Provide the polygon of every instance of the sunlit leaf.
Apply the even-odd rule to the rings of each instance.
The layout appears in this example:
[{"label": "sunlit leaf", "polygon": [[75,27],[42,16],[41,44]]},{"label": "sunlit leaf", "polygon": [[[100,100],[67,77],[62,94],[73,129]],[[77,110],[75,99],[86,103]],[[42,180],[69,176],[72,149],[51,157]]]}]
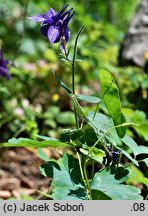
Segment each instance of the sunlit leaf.
[{"label": "sunlit leaf", "polygon": [[38,157],[44,161],[49,161],[50,159],[45,153],[42,149],[43,148],[38,148],[37,155],[38,153]]},{"label": "sunlit leaf", "polygon": [[122,140],[133,152],[136,157],[138,154],[148,154],[148,147],[146,146],[141,146],[143,145],[138,146],[136,142],[130,137],[126,135],[126,136],[122,138]]},{"label": "sunlit leaf", "polygon": [[[115,126],[123,124],[125,121],[125,119],[121,111],[121,104],[119,96],[119,90],[115,82],[113,77],[112,76],[109,72],[105,70],[101,70],[99,73],[100,85],[101,85],[102,97],[110,115],[112,118],[115,125]],[[118,134],[121,138],[124,137],[124,136],[126,132],[126,127],[117,127],[116,129]]]},{"label": "sunlit leaf", "polygon": [[144,177],[142,177],[138,179],[139,182],[145,184],[148,188],[148,178]]},{"label": "sunlit leaf", "polygon": [[137,166],[139,166],[139,164],[137,160],[133,158],[132,158],[130,154],[124,150],[121,151],[122,153],[123,154],[131,161]]},{"label": "sunlit leaf", "polygon": [[148,158],[146,158],[142,160],[144,163],[145,161],[145,163],[147,166],[148,168]]},{"label": "sunlit leaf", "polygon": [[53,179],[51,185],[53,188],[52,192],[52,196],[54,200],[86,200],[86,191],[82,179],[80,171],[79,166],[78,160],[71,155],[65,153],[64,156],[57,161],[51,161],[47,163],[40,166],[41,173],[45,176]]},{"label": "sunlit leaf", "polygon": [[128,184],[132,184],[135,185],[140,183],[145,184],[148,188],[148,178],[145,177],[141,170],[136,167],[137,166],[131,165],[133,166],[130,166],[126,169],[128,169],[130,174],[129,173],[129,177],[127,181]]},{"label": "sunlit leaf", "polygon": [[72,92],[63,82],[55,72],[53,71],[54,74],[56,79],[62,88],[64,88],[64,89],[70,96],[72,93]]},{"label": "sunlit leaf", "polygon": [[107,156],[106,155],[104,151],[96,148],[90,149],[89,150],[84,148],[80,148],[80,152],[87,156],[88,157],[100,163],[102,163],[103,159],[103,157]]},{"label": "sunlit leaf", "polygon": [[50,140],[58,140],[55,138],[53,138],[45,136],[39,135],[38,134],[36,135],[35,136],[43,140],[47,140],[45,141]]},{"label": "sunlit leaf", "polygon": [[66,141],[70,142],[70,140],[75,140],[81,137],[83,133],[81,129],[70,129],[72,130],[68,129],[66,130],[64,130],[60,136],[60,140],[63,142],[68,142]]},{"label": "sunlit leaf", "polygon": [[67,146],[69,145],[65,143],[58,140],[54,140],[40,141],[33,140],[26,138],[13,138],[8,140],[8,143],[2,143],[2,146],[5,147],[33,147],[37,148],[50,147],[55,148]]},{"label": "sunlit leaf", "polygon": [[93,118],[94,114],[94,112],[89,112],[87,118],[92,122],[96,129],[96,134],[99,130],[101,134],[105,133],[107,131],[109,132],[106,134],[104,134],[105,138],[111,142],[112,143],[116,143],[116,145],[121,145],[121,143],[122,143],[120,138],[117,133],[112,120],[111,118],[101,113],[96,113],[95,118]]},{"label": "sunlit leaf", "polygon": [[93,146],[98,139],[97,135],[93,127],[92,127],[88,125],[87,125],[83,127],[83,135],[80,139],[81,143],[86,144],[89,146]]},{"label": "sunlit leaf", "polygon": [[[112,119],[105,115],[101,113],[98,113],[96,114],[94,120],[93,118],[94,112],[89,112],[88,115],[88,119],[90,119],[98,130],[103,136],[103,132],[104,133],[104,137],[114,146],[117,147],[118,145],[118,150],[124,155],[137,166],[139,166],[138,161],[136,159],[132,158],[130,154],[119,147],[120,146],[122,145],[122,140],[118,135],[115,129],[114,125],[112,121]],[[107,130],[108,132],[109,133],[105,133]]]},{"label": "sunlit leaf", "polygon": [[86,117],[86,115],[84,111],[83,111],[81,106],[79,104],[76,98],[76,97],[72,92],[63,82],[59,77],[60,76],[58,76],[53,72],[57,80],[60,85],[68,94],[71,98],[75,107],[76,110],[79,115],[79,116],[84,117]]},{"label": "sunlit leaf", "polygon": [[69,125],[67,124],[72,125],[75,123],[75,118],[73,112],[69,111],[64,111],[66,112],[62,111],[64,112],[59,113],[56,118],[57,122],[64,125]]},{"label": "sunlit leaf", "polygon": [[114,174],[112,174],[108,171],[105,169],[101,171],[96,173],[92,181],[91,185],[91,189],[100,191],[111,198],[113,200],[140,200],[144,199],[139,195],[141,192],[140,190],[133,186],[121,184],[123,183],[125,178],[121,179],[116,179]]},{"label": "sunlit leaf", "polygon": [[80,95],[76,95],[76,98],[79,100],[84,101],[90,103],[100,103],[101,101],[101,99],[97,97],[91,96],[82,95],[78,94]]}]

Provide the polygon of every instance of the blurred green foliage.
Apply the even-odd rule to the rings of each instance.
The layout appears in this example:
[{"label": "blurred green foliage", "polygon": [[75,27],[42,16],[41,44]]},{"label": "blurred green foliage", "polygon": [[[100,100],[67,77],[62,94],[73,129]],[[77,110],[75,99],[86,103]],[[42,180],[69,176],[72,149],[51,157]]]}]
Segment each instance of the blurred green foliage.
[{"label": "blurred green foliage", "polygon": [[[47,39],[43,38],[40,33],[40,25],[29,20],[25,17],[41,13],[45,13],[51,7],[58,11],[68,2],[63,0],[56,2],[53,0],[48,1],[36,0],[0,0],[0,43],[4,52],[5,57],[14,63],[16,67],[10,68],[12,79],[9,81],[0,78],[0,121],[1,133],[0,140],[1,142],[13,137],[25,136],[33,138],[35,134],[44,134],[55,137],[59,136],[62,127],[66,127],[69,125],[73,125],[74,121],[71,110],[71,104],[69,99],[65,93],[59,87],[51,72],[53,68],[71,89],[71,68],[65,63],[60,61],[58,54],[59,53],[57,43],[51,46]],[[69,0],[70,7],[73,7],[76,13],[70,24],[71,37],[68,46],[71,53],[74,45],[74,40],[79,29],[82,25],[86,26],[80,38],[78,48],[78,58],[84,60],[77,63],[76,77],[77,93],[100,96],[100,88],[98,80],[98,73],[101,68],[107,69],[114,75],[119,87],[122,100],[122,105],[125,107],[124,112],[129,120],[142,125],[134,130],[129,130],[129,133],[136,137],[140,137],[140,142],[146,143],[148,139],[148,132],[145,130],[148,124],[147,119],[146,106],[148,82],[147,77],[143,70],[135,67],[128,67],[122,68],[118,66],[117,58],[119,49],[131,19],[140,0],[100,0],[96,1],[92,0],[86,1],[87,0],[75,1]],[[133,95],[140,89],[141,96]],[[105,112],[103,106],[101,111]]]},{"label": "blurred green foliage", "polygon": [[[46,1],[38,0],[0,0],[0,45],[3,49],[5,58],[9,59],[16,66],[9,69],[13,79],[9,81],[0,77],[0,142],[6,142],[9,138],[27,137],[33,139],[37,139],[36,134],[44,135],[52,137],[59,137],[63,128],[74,127],[74,117],[70,100],[63,90],[59,86],[52,73],[53,68],[70,89],[71,87],[71,68],[64,62],[60,61],[60,58],[57,44],[50,45],[49,41],[41,36],[40,31],[40,25],[27,19],[27,16],[31,16],[48,11],[51,7],[58,11],[67,3],[74,8],[76,13],[70,23],[71,38],[68,44],[68,47],[72,53],[75,38],[78,31],[83,24],[85,28],[79,40],[77,58],[84,60],[76,63],[76,94],[100,96],[99,72],[102,68],[111,72],[118,84],[123,109],[122,112],[126,116],[127,122],[133,122],[140,126],[128,129],[128,134],[134,138],[139,145],[147,145],[148,139],[148,127],[147,98],[148,80],[147,76],[142,69],[135,67],[119,67],[117,62],[119,49],[127,30],[130,21],[140,0],[96,0],[82,0],[68,1],[62,0],[58,1],[50,0]],[[132,166],[129,167],[130,177],[128,183],[137,185],[141,183],[148,185],[143,173],[148,177],[147,167],[140,170]],[[95,106],[82,101],[80,103],[86,112],[95,110]],[[107,114],[107,110],[100,103],[100,111]],[[27,197],[22,194],[22,199]]]}]

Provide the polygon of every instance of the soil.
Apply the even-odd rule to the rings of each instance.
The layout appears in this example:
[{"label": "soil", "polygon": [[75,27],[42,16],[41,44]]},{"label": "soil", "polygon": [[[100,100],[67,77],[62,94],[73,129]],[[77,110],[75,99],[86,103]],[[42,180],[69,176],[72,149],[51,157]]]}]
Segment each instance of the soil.
[{"label": "soil", "polygon": [[[5,149],[1,152],[0,169],[0,199],[13,199],[11,198],[18,199],[28,199],[33,196],[33,199],[48,199],[42,195],[39,191],[41,191],[45,193],[49,192],[51,189],[49,185],[50,185],[51,179],[45,177],[40,173],[39,168],[39,167],[43,162],[42,160],[38,158],[36,149],[28,148],[8,148],[10,149]],[[50,157],[52,156],[52,152],[48,149],[48,152],[46,152]]]}]

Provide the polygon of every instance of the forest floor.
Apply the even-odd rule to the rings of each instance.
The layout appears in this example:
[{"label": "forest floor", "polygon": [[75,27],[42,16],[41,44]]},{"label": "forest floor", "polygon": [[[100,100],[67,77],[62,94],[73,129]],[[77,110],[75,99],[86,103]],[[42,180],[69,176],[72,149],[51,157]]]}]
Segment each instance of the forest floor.
[{"label": "forest floor", "polygon": [[[17,199],[25,199],[29,196],[33,197],[35,199],[47,199],[42,194],[37,191],[38,190],[44,192],[42,193],[46,193],[51,189],[49,185],[51,180],[51,179],[47,178],[40,174],[39,167],[43,162],[43,161],[37,157],[36,149],[28,148],[10,148],[8,149],[4,149],[2,153],[1,151],[0,170],[0,199],[8,199],[12,198]],[[51,153],[50,151],[50,155],[51,157]]]}]

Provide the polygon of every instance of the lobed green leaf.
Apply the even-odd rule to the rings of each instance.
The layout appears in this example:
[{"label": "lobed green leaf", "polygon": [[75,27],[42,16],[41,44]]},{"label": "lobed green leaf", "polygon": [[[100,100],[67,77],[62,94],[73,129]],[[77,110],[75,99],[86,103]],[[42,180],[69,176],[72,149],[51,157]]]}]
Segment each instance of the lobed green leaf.
[{"label": "lobed green leaf", "polygon": [[136,142],[129,136],[128,137],[127,135],[123,137],[122,140],[132,151],[134,154],[136,156],[140,154],[148,154],[148,147],[146,146],[141,146],[143,145],[138,146]]},{"label": "lobed green leaf", "polygon": [[92,181],[91,185],[91,189],[100,191],[113,200],[140,200],[144,199],[139,195],[141,192],[140,190],[133,186],[121,184],[123,183],[125,178],[117,179],[116,179],[114,174],[112,174],[107,170],[105,169],[101,171],[96,173]]},{"label": "lobed green leaf", "polygon": [[53,179],[51,185],[53,188],[52,193],[51,197],[55,200],[86,200],[86,191],[82,179],[79,167],[78,159],[74,158],[73,156],[66,153],[65,153],[62,158],[55,162],[56,161],[50,161],[47,163],[40,166],[41,173],[45,176]]}]

